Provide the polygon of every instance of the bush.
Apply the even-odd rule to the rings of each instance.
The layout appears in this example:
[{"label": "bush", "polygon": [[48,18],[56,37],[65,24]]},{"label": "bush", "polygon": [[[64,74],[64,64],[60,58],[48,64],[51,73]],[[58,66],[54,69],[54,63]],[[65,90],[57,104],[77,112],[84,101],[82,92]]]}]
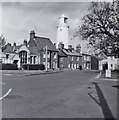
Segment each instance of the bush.
[{"label": "bush", "polygon": [[25,64],[21,66],[24,68],[22,69],[29,70],[45,70],[45,65],[43,64]]},{"label": "bush", "polygon": [[5,70],[17,70],[18,69],[16,64],[8,64],[10,63],[6,64],[2,63],[1,65],[0,63],[0,69]]}]

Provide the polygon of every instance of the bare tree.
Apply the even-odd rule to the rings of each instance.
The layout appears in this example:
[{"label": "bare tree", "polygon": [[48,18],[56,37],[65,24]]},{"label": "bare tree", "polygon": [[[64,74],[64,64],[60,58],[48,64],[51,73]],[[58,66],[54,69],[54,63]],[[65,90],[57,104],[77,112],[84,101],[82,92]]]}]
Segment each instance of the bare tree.
[{"label": "bare tree", "polygon": [[83,17],[83,23],[75,33],[81,35],[83,39],[88,41],[88,45],[91,47],[95,48],[96,51],[97,49],[103,51],[105,54],[118,56],[119,58],[119,54],[117,54],[119,49],[119,3],[117,2],[110,3],[108,2],[92,2],[92,3],[89,9],[89,13]]},{"label": "bare tree", "polygon": [[0,37],[0,47],[4,46],[6,43],[6,39],[2,34]]}]

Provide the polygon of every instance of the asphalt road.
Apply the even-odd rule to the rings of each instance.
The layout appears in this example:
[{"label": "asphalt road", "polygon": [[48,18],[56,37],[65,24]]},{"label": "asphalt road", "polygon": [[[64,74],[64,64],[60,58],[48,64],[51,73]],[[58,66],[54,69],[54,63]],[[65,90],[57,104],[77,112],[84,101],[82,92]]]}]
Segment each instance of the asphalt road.
[{"label": "asphalt road", "polygon": [[[21,76],[3,75],[3,82],[7,84],[3,84],[3,94],[5,93],[8,88],[12,88],[12,92],[5,98],[2,101],[2,113],[3,118],[104,118],[104,116],[101,108],[88,94],[90,91],[90,86],[92,86],[92,82],[93,82],[95,77],[100,73],[92,71],[67,70],[62,72],[51,74],[39,75]],[[95,93],[94,96],[96,96]]]}]

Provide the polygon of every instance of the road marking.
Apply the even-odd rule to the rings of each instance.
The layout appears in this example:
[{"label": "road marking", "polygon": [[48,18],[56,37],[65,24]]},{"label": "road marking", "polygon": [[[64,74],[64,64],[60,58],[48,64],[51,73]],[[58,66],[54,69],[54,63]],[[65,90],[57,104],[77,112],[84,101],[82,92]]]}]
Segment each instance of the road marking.
[{"label": "road marking", "polygon": [[101,76],[101,72],[94,78],[97,79]]},{"label": "road marking", "polygon": [[13,74],[12,74],[4,74],[2,75],[13,76]]},{"label": "road marking", "polygon": [[0,96],[0,100],[1,100],[9,95],[12,90],[13,89],[9,89],[6,94],[1,97]]},{"label": "road marking", "polygon": [[7,83],[0,82],[0,84],[5,84]]}]

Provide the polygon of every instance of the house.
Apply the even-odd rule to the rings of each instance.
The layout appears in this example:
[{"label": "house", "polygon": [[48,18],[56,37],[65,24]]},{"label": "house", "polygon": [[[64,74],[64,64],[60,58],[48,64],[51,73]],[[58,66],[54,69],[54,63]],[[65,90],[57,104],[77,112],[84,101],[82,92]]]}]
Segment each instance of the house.
[{"label": "house", "polygon": [[83,52],[82,55],[82,68],[84,69],[91,70],[91,55],[87,53]]},{"label": "house", "polygon": [[[5,54],[5,58],[4,56],[2,63],[6,63],[17,64],[18,68],[21,69],[22,69],[24,65],[28,64],[33,65],[43,64],[49,69],[57,69],[58,65],[58,51],[53,44],[49,38],[35,36],[35,32],[33,31],[31,31],[30,34],[30,39],[27,43],[27,40],[24,40],[23,44],[19,45],[16,45],[16,43],[13,44],[13,46],[9,43],[5,45],[2,49],[3,54]],[[46,62],[46,58],[47,60],[47,65]],[[47,46],[47,50],[46,52],[46,48]]]},{"label": "house", "polygon": [[115,70],[119,70],[119,65],[118,64],[119,58],[115,58],[114,56],[107,56],[107,58],[99,61],[100,66],[100,70],[103,70],[103,66],[106,65],[108,70],[113,70],[111,71]]},{"label": "house", "polygon": [[73,49],[71,45],[68,45],[68,49],[64,48],[64,45],[61,43],[60,42],[58,46],[59,52],[59,57],[58,61],[59,65],[58,65],[60,69],[64,68],[75,69],[79,69],[79,66],[82,65],[82,55],[76,50],[74,50],[74,47]]},{"label": "house", "polygon": [[[35,32],[33,31],[31,31],[30,35],[30,39],[28,43],[28,47],[30,51],[30,64],[44,64],[46,67],[46,58],[47,60],[47,65],[48,69],[57,69],[58,67],[58,51],[49,38],[35,36]],[[47,48],[47,52],[46,50]]]},{"label": "house", "polygon": [[91,56],[91,70],[99,70],[99,61],[100,59],[99,58],[95,56]]}]

